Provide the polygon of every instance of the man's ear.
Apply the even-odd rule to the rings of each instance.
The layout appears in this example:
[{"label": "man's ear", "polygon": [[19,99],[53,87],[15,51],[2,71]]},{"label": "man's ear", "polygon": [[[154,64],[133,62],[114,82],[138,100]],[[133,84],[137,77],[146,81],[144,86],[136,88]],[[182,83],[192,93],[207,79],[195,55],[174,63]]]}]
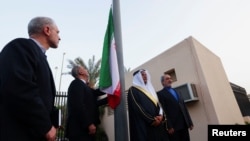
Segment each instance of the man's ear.
[{"label": "man's ear", "polygon": [[50,33],[50,27],[49,26],[45,26],[43,29],[44,34],[49,35]]}]

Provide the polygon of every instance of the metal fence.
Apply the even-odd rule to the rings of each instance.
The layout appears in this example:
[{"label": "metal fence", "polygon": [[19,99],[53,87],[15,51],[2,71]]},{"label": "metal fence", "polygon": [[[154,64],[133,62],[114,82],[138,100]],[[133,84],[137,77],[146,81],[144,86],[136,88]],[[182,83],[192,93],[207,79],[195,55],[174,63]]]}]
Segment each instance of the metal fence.
[{"label": "metal fence", "polygon": [[65,138],[65,127],[66,123],[67,111],[67,92],[56,92],[55,101],[55,105],[59,110],[59,123],[60,127],[57,130],[57,141],[67,141],[69,140]]}]

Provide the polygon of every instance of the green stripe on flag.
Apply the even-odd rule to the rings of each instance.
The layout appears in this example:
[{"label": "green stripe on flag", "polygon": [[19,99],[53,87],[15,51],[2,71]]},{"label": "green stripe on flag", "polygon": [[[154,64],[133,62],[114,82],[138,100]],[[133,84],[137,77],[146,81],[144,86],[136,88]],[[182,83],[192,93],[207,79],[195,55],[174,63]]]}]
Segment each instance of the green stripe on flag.
[{"label": "green stripe on flag", "polygon": [[114,32],[113,19],[112,12],[112,8],[110,8],[108,24],[107,27],[104,39],[103,49],[101,65],[100,74],[99,87],[102,89],[106,88],[112,85],[112,80],[110,66],[110,58],[109,60],[110,54],[110,49],[112,41],[112,39],[115,37],[113,36]]}]

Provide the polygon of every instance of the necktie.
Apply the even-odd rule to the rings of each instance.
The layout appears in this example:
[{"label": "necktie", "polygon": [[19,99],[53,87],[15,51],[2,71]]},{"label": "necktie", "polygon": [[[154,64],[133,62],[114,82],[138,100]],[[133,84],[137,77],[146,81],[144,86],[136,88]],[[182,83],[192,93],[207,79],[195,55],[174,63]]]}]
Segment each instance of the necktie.
[{"label": "necktie", "polygon": [[176,91],[173,90],[175,89],[170,88],[168,89],[170,93],[174,96],[174,97],[178,102],[178,96],[176,92]]}]

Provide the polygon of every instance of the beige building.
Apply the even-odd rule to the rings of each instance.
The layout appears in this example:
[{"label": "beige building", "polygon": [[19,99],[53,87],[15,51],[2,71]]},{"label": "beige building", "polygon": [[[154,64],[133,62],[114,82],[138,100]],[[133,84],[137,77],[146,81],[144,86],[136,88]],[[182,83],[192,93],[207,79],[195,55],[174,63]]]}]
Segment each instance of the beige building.
[{"label": "beige building", "polygon": [[[160,82],[160,76],[165,72],[170,72],[173,78],[175,78],[175,82],[173,83],[173,87],[177,87],[186,84],[193,84],[195,88],[194,93],[195,95],[193,99],[191,94],[190,101],[186,103],[194,124],[194,129],[190,131],[191,141],[207,141],[208,124],[215,124],[219,125],[224,124],[245,124],[234,95],[220,58],[213,53],[195,39],[192,37],[188,37],[179,43],[165,51],[159,55],[144,63],[125,75],[125,89],[127,90],[132,84],[132,74],[135,70],[143,68],[148,70],[151,76],[152,82],[155,87],[157,91],[163,88]],[[114,130],[109,130],[113,123],[113,119],[112,116],[105,117],[103,122],[107,132],[110,141],[114,141],[113,137],[114,135]]]}]

